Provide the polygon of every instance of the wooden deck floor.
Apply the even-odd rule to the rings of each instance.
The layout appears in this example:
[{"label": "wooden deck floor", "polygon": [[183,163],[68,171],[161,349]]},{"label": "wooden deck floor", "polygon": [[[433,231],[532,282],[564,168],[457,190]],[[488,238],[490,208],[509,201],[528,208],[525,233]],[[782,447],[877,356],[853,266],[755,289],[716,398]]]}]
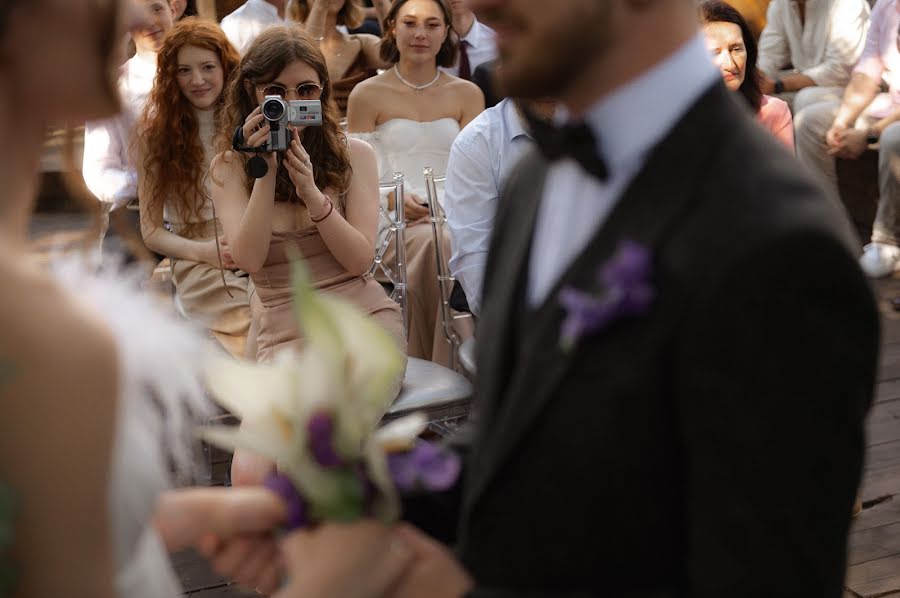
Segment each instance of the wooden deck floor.
[{"label": "wooden deck floor", "polygon": [[[876,282],[875,289],[880,299],[883,327],[883,344],[876,398],[868,423],[868,452],[862,489],[863,511],[854,520],[849,540],[849,559],[844,598],[900,598],[900,311],[894,311],[890,301],[895,296],[900,296],[900,274],[892,279]],[[198,598],[246,598],[257,595],[243,591],[229,584],[210,570],[199,556],[189,550],[174,556],[173,560],[181,578],[187,596]],[[84,225],[85,219],[66,215],[50,216],[44,215],[35,222],[34,233],[37,248],[44,249],[59,243],[65,244],[73,239],[72,230]],[[216,460],[212,483],[221,483],[226,462],[220,455]]]}]

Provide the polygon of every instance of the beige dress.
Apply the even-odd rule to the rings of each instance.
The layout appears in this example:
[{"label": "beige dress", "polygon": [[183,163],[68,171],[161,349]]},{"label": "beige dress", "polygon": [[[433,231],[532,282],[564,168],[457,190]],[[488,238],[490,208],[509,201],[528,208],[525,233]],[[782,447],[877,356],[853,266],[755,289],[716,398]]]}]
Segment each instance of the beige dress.
[{"label": "beige dress", "polygon": [[[303,257],[309,270],[312,283],[316,289],[339,297],[355,305],[371,317],[390,334],[405,355],[406,340],[400,307],[387,294],[380,284],[368,276],[356,276],[347,272],[330,251],[316,228],[312,226],[299,231],[284,233],[273,233],[268,254],[263,267],[251,276],[252,282],[250,302],[254,326],[257,331],[257,360],[261,362],[271,360],[275,353],[287,347],[300,347],[302,342],[293,309],[288,250],[291,246]],[[398,391],[402,376],[397,382]]]},{"label": "beige dress", "polygon": [[[190,319],[207,328],[212,336],[234,357],[245,357],[251,320],[248,295],[249,279],[245,273],[220,269],[210,264],[183,259],[172,259],[172,277],[181,311]],[[212,240],[219,228],[214,219],[211,199],[207,198],[201,210],[202,221],[185,223],[180,221],[175,210],[166,205],[164,217],[170,224],[173,232],[181,236],[195,240]],[[205,151],[205,162],[207,168],[214,154],[213,141],[215,130],[212,111],[197,111],[200,135]],[[204,185],[208,198],[210,194],[208,178]]]}]

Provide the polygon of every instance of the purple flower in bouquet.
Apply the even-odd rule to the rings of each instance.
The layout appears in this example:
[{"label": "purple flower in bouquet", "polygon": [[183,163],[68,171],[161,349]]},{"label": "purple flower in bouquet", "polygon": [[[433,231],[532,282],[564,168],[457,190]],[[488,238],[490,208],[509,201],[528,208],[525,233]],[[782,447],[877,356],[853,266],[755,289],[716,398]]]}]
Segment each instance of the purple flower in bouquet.
[{"label": "purple flower in bouquet", "polygon": [[332,414],[325,412],[318,412],[309,419],[307,426],[307,431],[309,435],[309,448],[316,462],[324,468],[335,468],[341,466],[344,461],[336,452],[334,438],[334,420]]},{"label": "purple flower in bouquet", "polygon": [[289,477],[280,473],[273,473],[268,475],[264,481],[264,486],[279,496],[284,502],[288,511],[288,515],[285,524],[285,528],[290,531],[304,527],[309,523],[307,504]]},{"label": "purple flower in bouquet", "polygon": [[599,268],[597,280],[602,292],[592,293],[567,286],[560,291],[558,299],[566,314],[560,333],[560,341],[563,348],[569,351],[582,337],[599,333],[620,318],[641,315],[648,310],[655,296],[655,290],[650,281],[652,274],[652,255],[648,248],[634,241],[622,240],[612,257]]},{"label": "purple flower in bouquet", "polygon": [[431,491],[442,491],[451,487],[457,479],[461,470],[461,464],[458,455],[449,450],[429,442],[419,440],[411,450],[404,452],[388,454],[388,465],[392,479],[397,489],[402,492],[409,492],[419,489]]}]

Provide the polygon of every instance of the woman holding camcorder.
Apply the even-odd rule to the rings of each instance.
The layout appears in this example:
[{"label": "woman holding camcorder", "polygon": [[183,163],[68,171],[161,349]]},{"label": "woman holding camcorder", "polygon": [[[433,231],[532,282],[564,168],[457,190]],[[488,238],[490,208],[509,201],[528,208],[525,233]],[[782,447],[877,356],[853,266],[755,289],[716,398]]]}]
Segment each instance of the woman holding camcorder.
[{"label": "woman holding camcorder", "polygon": [[[258,331],[258,360],[270,360],[277,351],[300,342],[291,304],[288,250],[293,245],[305,259],[316,287],[344,298],[366,311],[395,338],[399,347],[406,348],[400,308],[368,274],[374,256],[379,204],[376,157],[370,146],[363,141],[347,138],[339,126],[339,113],[333,100],[325,60],[315,41],[298,28],[274,27],[261,34],[247,51],[227,91],[224,124],[220,127],[219,154],[212,167],[213,199],[236,265],[249,273],[256,290],[251,289],[251,312]],[[268,101],[265,115],[261,107]],[[285,151],[267,151],[274,147]]]},{"label": "woman holding camcorder", "polygon": [[[316,42],[298,28],[274,27],[263,32],[248,49],[227,91],[225,117],[219,129],[219,155],[211,166],[214,205],[229,243],[234,264],[251,274],[251,315],[257,333],[258,361],[270,360],[279,351],[301,343],[293,308],[289,261],[291,248],[303,256],[315,287],[322,291],[339,295],[365,311],[390,333],[404,353],[406,345],[400,308],[368,274],[374,258],[379,204],[376,157],[370,146],[361,140],[347,139],[339,125],[340,114],[333,100],[325,60]],[[234,484],[260,483],[272,465],[238,450],[231,467]],[[274,96],[285,101],[286,114],[305,106],[306,112],[315,114],[320,101],[321,125],[307,127],[281,115],[272,102],[264,115],[262,105]],[[284,142],[286,151],[267,151]],[[286,128],[289,135],[279,138]],[[399,393],[401,379],[395,383]]]}]

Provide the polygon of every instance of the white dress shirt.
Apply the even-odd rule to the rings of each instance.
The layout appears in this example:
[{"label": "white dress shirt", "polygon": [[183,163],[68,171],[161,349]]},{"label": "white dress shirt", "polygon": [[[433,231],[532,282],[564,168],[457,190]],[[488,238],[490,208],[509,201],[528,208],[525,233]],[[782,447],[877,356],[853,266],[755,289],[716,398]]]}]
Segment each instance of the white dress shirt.
[{"label": "white dress shirt", "polygon": [[98,121],[88,121],[85,126],[83,174],[87,186],[96,197],[113,208],[121,207],[137,196],[137,173],[131,157],[131,146],[135,123],[145,106],[156,76],[156,54],[144,55],[136,54],[121,67],[118,83],[123,108],[117,116]]},{"label": "white dress shirt", "polygon": [[283,25],[288,22],[278,15],[278,11],[275,6],[264,0],[247,0],[244,4],[222,19],[220,25],[225,34],[242,56],[259,34],[264,30],[275,25]]},{"label": "white dress shirt", "polygon": [[484,111],[467,125],[458,135],[451,149],[447,170],[443,205],[451,235],[452,250],[449,265],[453,276],[460,281],[473,314],[480,315],[483,280],[496,206],[503,183],[526,149],[533,143],[525,130],[523,120],[511,99],[505,99],[495,106]]},{"label": "white dress shirt", "polygon": [[[564,158],[553,164],[547,173],[532,244],[528,275],[527,299],[532,308],[541,305],[558,280],[603,224],[620,197],[644,165],[649,151],[664,138],[702,94],[722,77],[712,64],[703,37],[698,35],[672,55],[648,71],[595,103],[585,114],[584,121],[597,135],[599,153],[606,162],[610,176],[604,183],[590,175],[572,158]],[[658,201],[666,201],[662,193]]]},{"label": "white dress shirt", "polygon": [[[460,38],[460,43],[464,42],[468,42],[467,51],[471,72],[474,74],[476,67],[481,64],[495,59],[498,55],[496,40],[496,32],[491,28],[475,19],[472,26],[465,36]],[[454,76],[459,76],[459,60],[453,67],[440,67],[440,70]]]},{"label": "white dress shirt", "polygon": [[867,0],[806,0],[805,19],[801,24],[799,9],[796,0],[772,0],[767,9],[767,23],[759,39],[758,67],[770,77],[774,78],[789,65],[798,72],[809,77],[822,87],[845,86],[849,79],[851,70],[861,55],[865,42],[869,19],[870,9]]}]

